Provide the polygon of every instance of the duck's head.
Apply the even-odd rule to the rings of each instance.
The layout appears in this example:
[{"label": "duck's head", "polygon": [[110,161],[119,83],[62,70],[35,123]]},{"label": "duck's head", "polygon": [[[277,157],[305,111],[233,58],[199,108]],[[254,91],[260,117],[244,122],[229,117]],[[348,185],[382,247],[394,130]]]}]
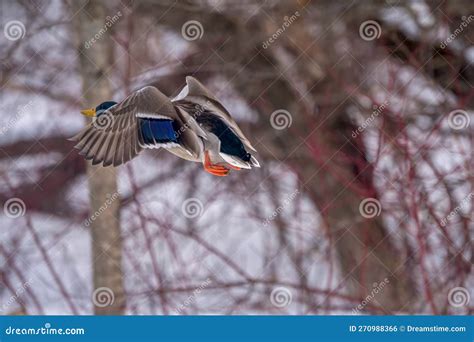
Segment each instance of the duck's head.
[{"label": "duck's head", "polygon": [[104,113],[109,109],[117,104],[116,102],[112,101],[107,101],[102,103],[95,108],[86,109],[81,111],[82,114],[88,117],[97,117]]}]

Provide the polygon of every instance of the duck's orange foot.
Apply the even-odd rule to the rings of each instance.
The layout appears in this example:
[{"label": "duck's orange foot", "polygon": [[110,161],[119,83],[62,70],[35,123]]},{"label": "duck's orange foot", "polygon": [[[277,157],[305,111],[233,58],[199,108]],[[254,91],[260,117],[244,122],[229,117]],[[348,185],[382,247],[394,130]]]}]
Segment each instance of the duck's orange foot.
[{"label": "duck's orange foot", "polygon": [[229,172],[229,169],[219,166],[212,166],[214,167],[210,167],[206,168],[205,166],[205,170],[209,173],[216,176],[222,176],[220,177],[227,176]]},{"label": "duck's orange foot", "polygon": [[209,173],[214,175],[217,176],[227,176],[230,170],[227,168],[216,164],[212,164],[207,150],[205,152],[204,169]]}]

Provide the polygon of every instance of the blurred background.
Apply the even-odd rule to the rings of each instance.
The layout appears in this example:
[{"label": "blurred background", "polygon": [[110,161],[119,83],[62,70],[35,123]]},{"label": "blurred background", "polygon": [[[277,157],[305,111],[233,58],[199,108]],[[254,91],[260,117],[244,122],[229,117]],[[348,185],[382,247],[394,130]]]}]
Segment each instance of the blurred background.
[{"label": "blurred background", "polygon": [[[474,308],[473,142],[474,98],[474,3],[469,0],[444,1],[238,0],[48,1],[22,0],[0,2],[0,35],[0,314],[279,314],[473,314]],[[169,96],[176,96],[185,84],[186,74],[196,77],[221,100],[257,149],[262,168],[233,172],[227,177],[215,177],[203,171],[201,164],[182,161],[164,150],[147,150],[130,162],[115,169],[90,166],[68,140],[87,123],[78,110],[109,100],[119,101],[144,85],[153,85]]]}]

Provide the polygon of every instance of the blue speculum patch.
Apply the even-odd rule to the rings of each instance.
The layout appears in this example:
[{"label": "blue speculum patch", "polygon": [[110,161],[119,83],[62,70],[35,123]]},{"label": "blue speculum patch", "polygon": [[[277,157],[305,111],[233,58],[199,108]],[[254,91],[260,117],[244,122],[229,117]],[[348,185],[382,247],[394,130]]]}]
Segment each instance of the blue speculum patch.
[{"label": "blue speculum patch", "polygon": [[147,144],[163,143],[172,142],[177,142],[177,136],[174,129],[172,120],[162,119],[140,119],[140,128],[144,143]]}]

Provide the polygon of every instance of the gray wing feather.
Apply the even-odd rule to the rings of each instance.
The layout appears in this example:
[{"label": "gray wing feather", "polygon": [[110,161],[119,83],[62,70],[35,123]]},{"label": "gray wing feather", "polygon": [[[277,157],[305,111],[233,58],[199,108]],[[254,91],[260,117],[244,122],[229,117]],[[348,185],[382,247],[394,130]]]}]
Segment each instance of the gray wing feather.
[{"label": "gray wing feather", "polygon": [[[102,164],[106,166],[112,165],[117,166],[126,162],[133,158],[140,153],[142,149],[143,141],[139,131],[137,113],[147,113],[170,117],[171,119],[181,121],[169,99],[155,87],[147,86],[128,96],[125,100],[113,107],[100,117],[97,122],[91,122],[82,130],[70,140],[77,142],[75,148],[88,159],[92,159],[93,164]],[[101,117],[104,120],[99,121]]]},{"label": "gray wing feather", "polygon": [[238,125],[227,110],[207,88],[202,84],[198,80],[191,76],[186,76],[186,83],[188,88],[188,92],[185,98],[188,97],[193,103],[193,98],[204,99],[204,103],[200,103],[201,105],[206,106],[205,101],[209,101],[210,104],[216,107],[217,110],[213,111],[213,113],[219,116],[235,133],[241,140],[245,146],[252,150],[256,152],[256,150],[242,131]]}]

